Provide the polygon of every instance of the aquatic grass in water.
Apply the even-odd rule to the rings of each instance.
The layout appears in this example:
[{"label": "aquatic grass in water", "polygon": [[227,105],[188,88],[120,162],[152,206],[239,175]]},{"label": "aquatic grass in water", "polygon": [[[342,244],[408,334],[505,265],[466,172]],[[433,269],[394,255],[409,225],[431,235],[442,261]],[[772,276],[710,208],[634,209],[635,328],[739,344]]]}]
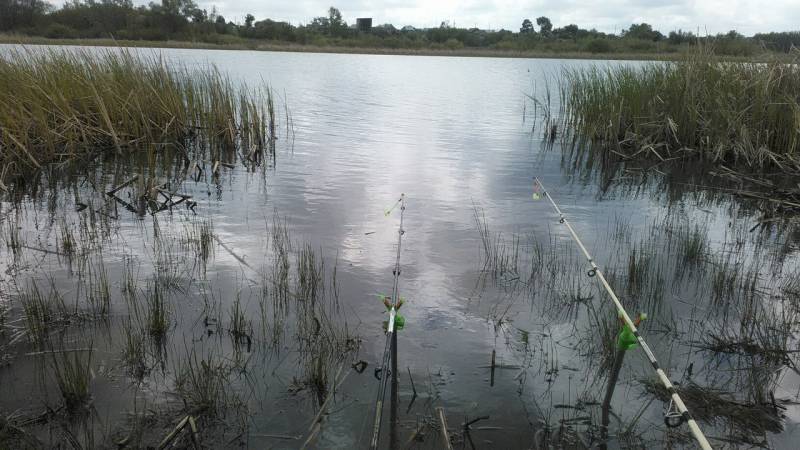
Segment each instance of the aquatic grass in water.
[{"label": "aquatic grass in water", "polygon": [[183,400],[187,411],[191,414],[213,417],[222,414],[227,406],[238,404],[239,400],[229,383],[230,369],[226,363],[212,354],[199,356],[196,349],[192,348],[188,356],[181,364],[176,381],[176,390]]},{"label": "aquatic grass in water", "polygon": [[54,324],[67,317],[68,311],[63,299],[53,287],[46,293],[42,293],[35,282],[31,282],[25,292],[22,292],[19,298],[24,313],[27,330],[29,335],[33,341],[41,343],[45,338],[47,333]]},{"label": "aquatic grass in water", "polygon": [[96,316],[106,316],[110,313],[111,305],[111,299],[110,284],[104,261],[101,256],[95,264],[88,262],[85,287],[87,300],[92,312]]},{"label": "aquatic grass in water", "polygon": [[181,249],[193,252],[197,263],[197,268],[200,276],[204,276],[207,269],[209,260],[214,254],[214,241],[216,237],[213,230],[213,222],[209,219],[192,220],[190,224],[185,226],[180,243]]},{"label": "aquatic grass in water", "polygon": [[[747,223],[728,224],[722,243],[708,237],[715,223],[702,215],[699,220],[670,212],[650,221],[637,236],[632,227],[618,218],[609,222],[602,260],[607,280],[614,287],[628,310],[648,312],[652,317],[639,328],[655,345],[655,352],[660,356],[689,344],[691,353],[702,355],[688,358],[680,383],[702,382],[705,386],[731,386],[721,409],[703,410],[702,419],[711,423],[727,424],[739,421],[771,422],[773,431],[780,432],[782,401],[773,397],[784,373],[798,370],[796,354],[792,347],[797,328],[799,286],[795,271],[787,273],[764,265],[775,249],[751,232]],[[572,325],[571,335],[578,339],[572,348],[588,361],[589,380],[602,381],[613,359],[619,324],[616,312],[604,298],[583,289],[586,264],[573,265],[569,255],[578,253],[574,246],[562,246],[556,241],[544,239],[544,251],[535,245],[522,245],[521,272],[532,274],[516,282],[529,285],[529,297],[548,319]],[[752,443],[749,436],[763,426],[756,423],[728,432],[729,438]],[[480,237],[489,236],[486,219],[478,215],[477,225]],[[686,307],[692,308],[692,318],[682,323],[676,312]],[[496,283],[509,296],[517,290],[512,283]],[[741,410],[751,406],[757,412],[747,419]],[[634,425],[650,405],[646,402],[633,421]],[[624,427],[613,439],[620,441],[627,432]],[[492,240],[480,239],[483,250]],[[647,389],[651,399],[663,397]],[[585,391],[593,398],[590,381]],[[764,417],[765,412],[777,411],[772,417]]]},{"label": "aquatic grass in water", "polygon": [[90,383],[92,376],[91,366],[92,356],[91,348],[88,352],[80,351],[63,351],[52,354],[52,368],[56,381],[67,411],[74,412],[87,405],[90,399]]},{"label": "aquatic grass in water", "polygon": [[16,224],[11,221],[6,221],[5,230],[4,236],[7,248],[10,250],[15,259],[18,259],[21,253],[23,242],[20,235],[19,228]]},{"label": "aquatic grass in water", "polygon": [[60,232],[60,244],[59,246],[62,252],[69,257],[73,255],[77,248],[77,244],[73,235],[70,227],[66,223],[62,221],[59,228]]},{"label": "aquatic grass in water", "polygon": [[491,233],[484,211],[476,205],[473,205],[473,216],[480,235],[484,260],[484,264],[483,271],[490,273],[495,280],[505,278],[509,278],[514,280],[519,278],[520,258],[520,236],[512,235],[511,242],[507,244],[501,233]]},{"label": "aquatic grass in water", "polygon": [[145,333],[137,327],[133,320],[129,319],[123,326],[123,337],[122,360],[129,374],[137,380],[142,380],[144,376],[148,373],[147,360],[147,346]]},{"label": "aquatic grass in water", "polygon": [[678,243],[681,251],[683,264],[692,267],[697,266],[702,260],[708,248],[707,235],[707,230],[703,230],[697,225],[689,229],[682,228],[679,232]]},{"label": "aquatic grass in water", "polygon": [[150,336],[158,341],[162,340],[168,331],[170,326],[169,311],[166,298],[167,293],[164,292],[157,282],[152,285],[147,294],[147,306],[146,317],[147,331]]},{"label": "aquatic grass in water", "polygon": [[709,48],[700,48],[676,62],[647,63],[642,66],[618,65],[564,70],[559,79],[560,109],[558,118],[548,118],[568,131],[569,137],[565,140],[579,154],[600,162],[598,156],[661,162],[675,159],[701,161],[716,165],[727,165],[749,172],[773,169],[790,174],[800,174],[800,133],[797,126],[800,109],[800,70],[797,65],[775,60],[766,63],[720,62]]},{"label": "aquatic grass in water", "polygon": [[229,321],[229,332],[233,338],[236,344],[243,343],[247,343],[249,349],[252,341],[252,322],[246,317],[241,305],[241,301],[238,296],[231,307]]},{"label": "aquatic grass in water", "polygon": [[184,67],[171,65],[156,57],[139,56],[124,49],[101,51],[24,49],[9,51],[0,56],[0,150],[0,187],[7,188],[9,182],[20,181],[19,176],[49,164],[83,156],[148,152],[165,148],[177,148],[187,159],[197,159],[188,150],[214,148],[210,157],[217,161],[221,160],[223,150],[235,150],[245,143],[248,152],[263,151],[274,136],[274,108],[263,104],[271,105],[271,89],[253,91],[237,87],[215,68],[193,72]]}]

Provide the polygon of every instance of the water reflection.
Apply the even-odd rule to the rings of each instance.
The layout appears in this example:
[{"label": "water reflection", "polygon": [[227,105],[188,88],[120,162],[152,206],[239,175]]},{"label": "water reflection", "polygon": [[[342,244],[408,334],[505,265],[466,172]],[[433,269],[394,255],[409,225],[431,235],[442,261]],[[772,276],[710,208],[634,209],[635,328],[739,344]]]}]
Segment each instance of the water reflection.
[{"label": "water reflection", "polygon": [[[152,406],[183,409],[172,396],[181,378],[185,390],[192,373],[206,373],[211,386],[224,375],[233,407],[223,438],[243,445],[300,447],[340,368],[362,359],[374,366],[383,349],[382,306],[375,295],[391,288],[396,223],[382,214],[402,191],[408,196],[402,282],[407,325],[401,333],[386,441],[430,449],[442,445],[434,410],[443,406],[456,443],[468,446],[488,441],[501,448],[586,447],[602,443],[600,405],[613,355],[608,348],[618,330],[617,319],[586,272],[585,265],[546,205],[531,201],[533,174],[558,191],[561,204],[632,310],[653,315],[643,329],[676,382],[737,387],[739,403],[755,405],[796,395],[797,373],[780,362],[759,360],[744,344],[790,348],[795,342],[785,333],[758,334],[762,321],[789,327],[795,290],[797,233],[768,222],[767,231],[749,231],[756,222],[753,207],[669,181],[651,172],[585,170],[565,162],[558,147],[546,152],[522,116],[531,82],[564,66],[594,64],[584,61],[292,54],[163,50],[166,59],[202,69],[212,62],[243,83],[268,82],[287,99],[294,127],[279,126],[274,159],[250,165],[239,156],[225,161],[235,165],[182,178],[183,167],[165,163],[158,174],[196,202],[142,218],[104,193],[142,170],[133,162],[106,161],[31,181],[27,193],[2,203],[4,293],[47,274],[68,297],[83,300],[87,288],[97,290],[100,269],[80,270],[81,258],[65,259],[63,223],[73,230],[78,251],[100,255],[109,281],[110,327],[74,344],[87,345],[93,336],[95,370],[117,366],[121,346],[131,344],[129,356],[145,364],[98,375],[92,389],[95,406],[125,425],[123,435],[138,436],[151,420],[167,433],[182,416],[158,417],[138,416],[126,424],[121,411]],[[663,400],[639,381],[650,376],[647,360],[632,352],[625,360],[611,406],[611,445],[656,445],[674,438],[663,426]],[[370,402],[377,387],[369,369],[343,384],[314,441],[321,448],[366,447]],[[153,345],[151,334],[126,306],[133,291],[144,305],[153,305],[152,280],[170,286],[167,345]],[[33,361],[18,354],[11,367],[0,369],[4,410],[28,404],[35,389],[22,376],[36,371]],[[295,258],[312,250],[318,259],[305,266],[323,297],[305,291],[302,304],[283,288],[301,276]],[[799,413],[788,406],[785,430],[765,428],[755,433],[777,448],[791,448]],[[476,205],[488,227],[488,248],[476,224]],[[738,344],[719,356],[714,338]],[[282,230],[291,230],[294,247],[281,243]],[[489,415],[466,432],[461,422]],[[351,349],[343,359],[327,343]],[[723,425],[714,430],[728,437],[732,430]],[[486,264],[487,253],[502,265]],[[413,378],[419,398],[409,394]],[[0,301],[16,306],[6,293]],[[141,388],[129,391],[130,378]]]}]

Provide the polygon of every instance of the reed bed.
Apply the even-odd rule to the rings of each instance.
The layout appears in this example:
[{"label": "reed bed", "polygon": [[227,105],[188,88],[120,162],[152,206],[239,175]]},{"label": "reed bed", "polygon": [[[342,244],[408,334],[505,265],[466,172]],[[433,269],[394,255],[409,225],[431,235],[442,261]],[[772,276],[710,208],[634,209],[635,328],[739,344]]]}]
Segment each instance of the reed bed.
[{"label": "reed bed", "polygon": [[179,65],[171,64],[155,56],[145,56],[125,50],[90,51],[23,49],[0,54],[0,167],[0,187],[7,188],[25,174],[50,164],[100,154],[152,153],[167,148],[177,148],[188,160],[212,151],[211,158],[219,162],[224,151],[241,150],[250,157],[270,147],[270,131],[275,129],[271,93],[269,89],[255,90],[237,86],[215,68],[195,72]]},{"label": "reed bed", "polygon": [[560,109],[557,117],[553,117],[550,107],[551,92],[536,101],[543,106],[549,130],[556,125],[562,129],[562,134],[577,153],[597,159],[599,155],[630,159],[694,161],[735,167],[744,172],[757,172],[768,169],[793,174],[800,174],[800,71],[796,64],[776,60],[764,63],[720,62],[709,48],[702,48],[678,61],[649,63],[642,66],[620,65],[598,66],[587,69],[564,69],[559,78]]}]

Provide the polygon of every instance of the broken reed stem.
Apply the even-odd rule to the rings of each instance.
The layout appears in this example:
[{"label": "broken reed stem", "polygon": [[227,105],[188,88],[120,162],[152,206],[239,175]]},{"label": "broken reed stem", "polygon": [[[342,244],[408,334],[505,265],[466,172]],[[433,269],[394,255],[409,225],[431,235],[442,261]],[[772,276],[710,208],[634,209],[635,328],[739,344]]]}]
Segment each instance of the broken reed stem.
[{"label": "broken reed stem", "polygon": [[412,375],[411,374],[410,369],[407,365],[407,369],[413,393],[413,397],[416,398],[417,394],[417,393]]},{"label": "broken reed stem", "polygon": [[472,420],[468,421],[462,424],[462,428],[466,430],[468,430],[472,424],[482,420],[487,420],[491,417],[488,415],[483,415],[485,416],[480,416]]}]

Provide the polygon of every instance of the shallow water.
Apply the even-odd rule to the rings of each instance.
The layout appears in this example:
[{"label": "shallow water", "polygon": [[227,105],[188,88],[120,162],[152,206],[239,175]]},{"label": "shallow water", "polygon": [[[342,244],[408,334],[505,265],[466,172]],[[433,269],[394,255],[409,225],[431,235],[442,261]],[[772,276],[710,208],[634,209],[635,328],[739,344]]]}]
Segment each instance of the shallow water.
[{"label": "shallow water", "polygon": [[[747,232],[756,223],[746,207],[697,195],[672,200],[650,188],[631,196],[621,190],[599,195],[596,183],[576,176],[564,167],[558,147],[545,151],[539,130],[531,130],[541,111],[526,97],[562,68],[614,62],[181,50],[135,50],[160,53],[167,62],[205,71],[213,64],[236,80],[254,86],[267,82],[280,96],[280,136],[274,161],[252,173],[240,164],[215,180],[205,176],[180,187],[198,203],[193,212],[184,208],[141,218],[122,209],[88,259],[104,266],[111,284],[111,312],[107,320],[86,322],[63,330],[64,348],[94,347],[92,394],[91,441],[106,442],[129,411],[173,406],[175,369],[193,348],[251,359],[231,383],[249,407],[241,428],[213,445],[300,448],[319,404],[309,388],[291,393],[302,369],[291,329],[278,346],[256,338],[252,349],[242,350],[223,329],[209,335],[208,316],[225,323],[237,296],[257,329],[260,325],[258,293],[272,253],[268,244],[273,217],[284,218],[294,239],[307,243],[326,259],[326,271],[336,265],[339,307],[333,321],[361,338],[360,350],[344,360],[368,362],[366,372],[349,374],[312,448],[362,448],[368,445],[378,384],[372,374],[382,355],[384,309],[376,294],[391,292],[399,214],[384,215],[403,192],[407,199],[399,286],[407,325],[399,334],[399,397],[397,441],[405,443],[422,420],[429,420],[435,406],[443,406],[451,429],[457,430],[466,417],[490,416],[474,426],[501,427],[472,431],[472,439],[478,448],[531,448],[544,427],[568,424],[589,440],[590,423],[598,424],[606,376],[598,371],[599,334],[584,303],[613,323],[614,315],[594,281],[584,275],[587,268],[548,202],[532,200],[533,176],[541,177],[601,266],[617,273],[626,305],[650,313],[643,333],[673,380],[688,383],[687,368],[692,362],[697,384],[739,391],[733,372],[741,364],[762,364],[733,355],[718,357],[698,349],[697,340],[716,324],[736,323],[742,311],[725,312],[710,301],[709,279],[676,276],[679,257],[664,250],[668,234],[650,226],[669,220],[702,225],[712,254],[740,247],[739,266],[757,267],[761,303],[777,303],[782,284],[797,273],[796,243],[774,233],[766,238],[766,251],[756,253],[757,234]],[[76,202],[100,204],[108,200],[79,179],[56,185],[16,204],[4,200],[0,214],[6,242],[10,226],[18,226],[27,248],[16,258],[8,246],[0,248],[3,296],[12,326],[21,326],[17,292],[31,279],[51,279],[67,300],[83,299],[81,271],[64,258],[41,250],[57,251],[59,223],[78,228],[83,213],[74,211]],[[136,384],[120,365],[122,323],[130,313],[120,291],[125,267],[136,266],[138,287],[144,291],[156,271],[153,240],[158,233],[174,246],[167,267],[194,267],[194,255],[179,246],[181,233],[203,220],[211,222],[218,240],[204,270],[179,271],[165,367]],[[611,440],[610,446],[663,446],[673,438],[663,425],[663,403],[646,394],[639,380],[653,377],[643,352],[628,352],[612,407],[622,424],[612,434],[636,420],[629,437]],[[0,369],[0,412],[37,413],[58,401],[58,392],[32,375],[49,371],[47,357],[31,355],[31,345],[16,344],[12,363]],[[483,244],[475,221],[476,208],[483,213],[493,235],[500,232],[507,244],[520,235],[520,268],[493,278],[484,268]],[[637,242],[651,242],[646,251],[662,280],[654,284],[663,297],[624,289],[630,247]],[[760,435],[769,447],[792,448],[799,436],[800,412],[789,404],[783,432]],[[785,367],[762,381],[780,399],[797,400],[799,375]],[[135,168],[97,162],[82,175],[108,188]],[[734,425],[699,422],[709,435],[739,440]],[[421,447],[439,448],[442,441],[434,426],[428,426]],[[531,265],[534,242],[553,250]],[[53,430],[35,432],[44,443],[63,439]],[[787,256],[768,266],[762,262],[771,259],[778,242]],[[553,270],[561,276],[534,277],[522,285],[535,270]],[[387,411],[382,443],[389,446],[389,420]],[[410,372],[419,395],[411,405]],[[589,301],[569,300],[577,287]],[[492,373],[490,366],[493,349],[499,366]],[[303,436],[299,439],[277,439],[269,435]],[[284,100],[292,117],[287,124]]]}]

